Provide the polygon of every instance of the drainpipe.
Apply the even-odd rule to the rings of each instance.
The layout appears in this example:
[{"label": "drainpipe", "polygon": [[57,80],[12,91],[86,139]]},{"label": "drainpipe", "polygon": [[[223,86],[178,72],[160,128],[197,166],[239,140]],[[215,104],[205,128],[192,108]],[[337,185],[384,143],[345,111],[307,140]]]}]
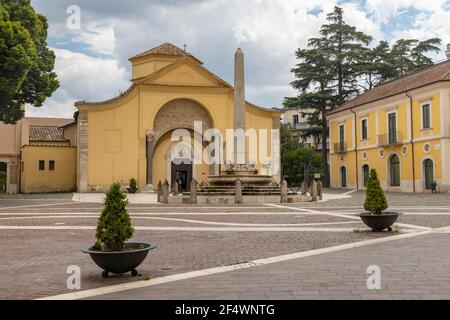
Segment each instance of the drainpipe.
[{"label": "drainpipe", "polygon": [[353,129],[354,133],[354,140],[355,146],[354,144],[355,156],[355,170],[356,176],[355,174],[356,180],[356,190],[359,190],[359,181],[358,166],[358,162],[357,143],[357,129],[356,131],[357,124],[357,120],[356,113],[352,110],[354,109],[350,109],[354,116],[354,122],[355,124]]},{"label": "drainpipe", "polygon": [[413,99],[406,91],[405,95],[409,98],[410,104],[411,124],[410,123],[411,140],[410,140],[412,156],[412,166],[413,184],[413,193],[417,192],[416,191],[415,172],[415,162],[414,143],[413,141],[414,137],[413,117]]}]

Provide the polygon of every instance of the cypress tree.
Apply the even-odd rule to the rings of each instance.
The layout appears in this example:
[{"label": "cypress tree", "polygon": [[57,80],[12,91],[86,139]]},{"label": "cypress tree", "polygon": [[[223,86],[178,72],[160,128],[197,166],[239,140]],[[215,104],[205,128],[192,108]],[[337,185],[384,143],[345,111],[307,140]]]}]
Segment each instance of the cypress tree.
[{"label": "cypress tree", "polygon": [[382,214],[382,211],[388,208],[388,204],[384,192],[381,187],[380,182],[377,176],[377,173],[375,169],[371,169],[367,183],[366,190],[366,197],[364,205],[364,209],[372,214]]},{"label": "cypress tree", "polygon": [[122,250],[124,242],[133,236],[134,230],[128,213],[126,209],[127,202],[126,194],[120,190],[120,184],[116,182],[112,184],[109,190],[107,191],[103,209],[98,221],[96,233],[97,243],[96,248],[99,244],[103,244],[107,250],[118,251]]}]

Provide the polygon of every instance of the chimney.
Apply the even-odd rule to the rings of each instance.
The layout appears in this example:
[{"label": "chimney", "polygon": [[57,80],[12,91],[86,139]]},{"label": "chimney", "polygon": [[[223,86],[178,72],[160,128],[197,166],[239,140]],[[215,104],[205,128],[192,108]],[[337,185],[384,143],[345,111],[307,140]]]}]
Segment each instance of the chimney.
[{"label": "chimney", "polygon": [[446,55],[448,60],[450,60],[450,43],[447,44],[447,48]]}]

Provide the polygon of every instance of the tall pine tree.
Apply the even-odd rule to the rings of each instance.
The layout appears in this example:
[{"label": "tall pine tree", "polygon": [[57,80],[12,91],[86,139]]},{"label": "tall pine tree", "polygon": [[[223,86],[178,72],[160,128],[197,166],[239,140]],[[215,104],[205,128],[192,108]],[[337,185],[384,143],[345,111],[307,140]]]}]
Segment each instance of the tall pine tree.
[{"label": "tall pine tree", "polygon": [[[423,41],[412,39],[399,39],[391,47],[388,42],[382,41],[374,47],[370,47],[373,38],[344,22],[342,8],[336,6],[333,11],[327,15],[327,23],[321,26],[319,37],[309,39],[307,48],[296,50],[297,65],[291,70],[296,78],[291,84],[294,88],[299,90],[299,95],[295,97],[286,97],[283,104],[285,108],[297,108],[304,109],[310,125],[309,129],[304,131],[304,135],[321,137],[322,147],[324,183],[329,186],[328,153],[327,146],[328,129],[325,113],[329,110],[344,103],[358,94],[371,89],[381,83],[421,67],[427,66],[433,63],[426,53],[439,51],[440,39],[434,38]],[[315,109],[312,113],[309,109]]]},{"label": "tall pine tree", "polygon": [[320,32],[320,37],[309,39],[308,48],[297,50],[296,55],[299,62],[292,71],[297,79],[290,84],[301,92],[299,96],[285,99],[284,106],[288,108],[314,109],[318,111],[311,116],[320,117],[320,125],[322,144],[324,183],[329,186],[328,152],[327,147],[328,128],[325,113],[334,106],[339,105],[358,93],[357,85],[360,75],[361,56],[363,56],[365,49],[373,38],[359,31],[354,27],[344,23],[342,8],[336,6],[333,12],[327,15],[327,24],[322,25]]}]

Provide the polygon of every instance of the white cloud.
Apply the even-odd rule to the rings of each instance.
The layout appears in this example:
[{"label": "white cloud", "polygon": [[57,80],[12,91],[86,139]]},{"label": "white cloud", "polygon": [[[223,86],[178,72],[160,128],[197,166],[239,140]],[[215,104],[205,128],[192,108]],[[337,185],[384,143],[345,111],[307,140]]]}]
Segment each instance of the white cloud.
[{"label": "white cloud", "polygon": [[106,25],[91,25],[86,28],[74,33],[72,39],[73,42],[85,44],[88,48],[90,50],[95,53],[100,53],[106,55],[114,55],[116,46],[116,41],[114,29],[110,26]]},{"label": "white cloud", "polygon": [[41,108],[27,107],[26,111],[27,115],[40,116],[61,116],[70,117],[76,109],[73,106],[74,102],[80,100],[101,100],[110,98],[119,94],[119,92],[128,88],[130,84],[128,75],[126,70],[120,67],[117,60],[105,58],[97,58],[63,49],[54,49],[56,56],[56,64],[55,68],[60,84],[60,88],[54,93],[52,97],[46,100],[45,105]]},{"label": "white cloud", "polygon": [[[206,67],[232,84],[233,78],[233,54],[238,46],[244,49],[246,60],[247,99],[259,105],[268,106],[281,106],[284,96],[296,94],[288,84],[294,79],[290,70],[296,63],[294,52],[299,47],[305,47],[308,39],[318,35],[319,28],[326,20],[326,14],[333,10],[336,0],[306,0],[197,0],[193,1],[175,0],[135,0],[125,3],[120,0],[77,0],[82,12],[82,30],[77,33],[65,28],[66,8],[72,1],[33,0],[33,5],[49,17],[50,35],[64,41],[71,40],[73,45],[61,44],[72,51],[58,50],[57,55],[57,72],[60,78],[62,90],[66,90],[63,98],[59,98],[62,104],[73,100],[107,98],[115,96],[119,89],[127,88],[130,69],[128,57],[164,42],[170,42],[181,47],[186,42],[189,51],[205,63]],[[367,0],[363,2],[343,2],[346,21],[374,37],[377,42],[382,39],[393,40],[398,37],[412,37],[422,39],[437,36],[443,39],[443,43],[450,42],[450,19],[448,9],[444,9],[446,0]],[[409,17],[414,20],[411,31],[400,27],[396,30],[383,30],[383,25],[398,18],[401,12],[409,12],[411,8],[419,10],[419,15]],[[107,55],[108,59],[92,58],[85,54],[79,55],[73,52],[80,44],[88,48],[87,55],[93,52]],[[316,14],[309,13],[313,8]]]}]

